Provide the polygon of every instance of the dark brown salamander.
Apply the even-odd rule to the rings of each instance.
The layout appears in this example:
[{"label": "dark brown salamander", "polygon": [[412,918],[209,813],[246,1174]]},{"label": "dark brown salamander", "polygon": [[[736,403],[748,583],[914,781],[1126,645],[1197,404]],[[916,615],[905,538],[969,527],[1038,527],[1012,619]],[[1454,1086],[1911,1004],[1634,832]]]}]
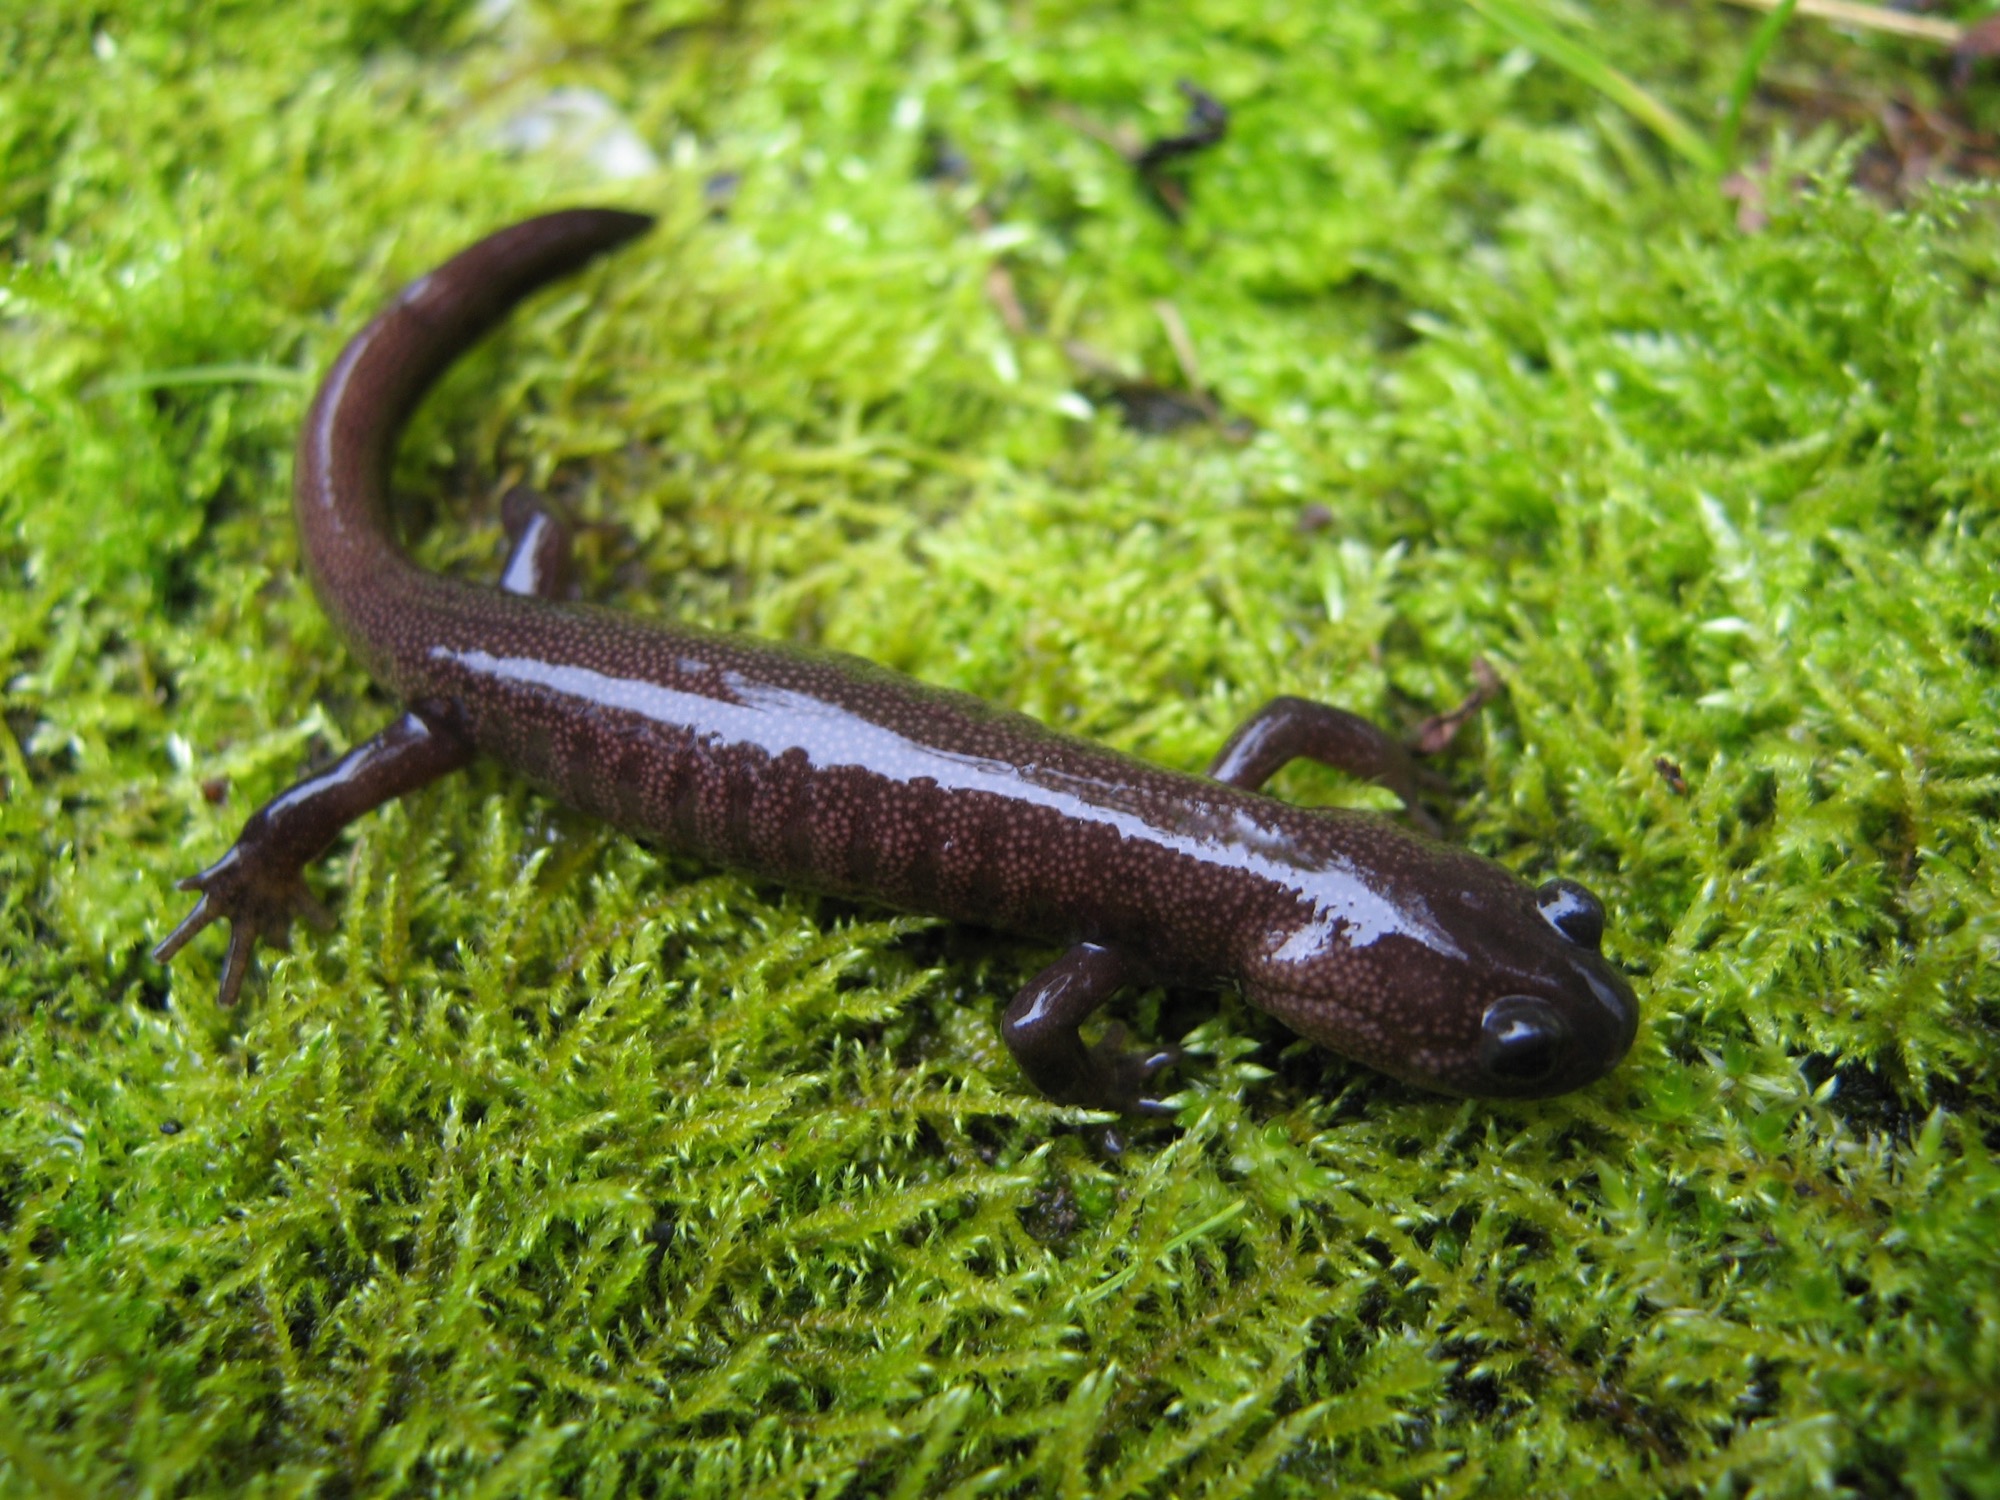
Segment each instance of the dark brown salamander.
[{"label": "dark brown salamander", "polygon": [[1410,765],[1395,741],[1354,715],[1296,698],[1276,699],[1239,729],[1203,778],[1161,769],[856,659],[640,619],[557,599],[569,544],[559,517],[539,509],[509,517],[515,548],[498,589],[424,572],[400,548],[387,507],[392,454],[408,412],[441,371],[527,294],[646,229],[645,216],[580,209],[523,222],[483,240],[408,288],[343,350],[319,389],[298,444],[294,501],[305,564],[323,605],[370,672],[408,708],[392,727],[257,810],[222,860],[185,882],[200,901],[155,953],[164,962],[218,916],[234,926],[220,982],[222,1003],[235,1001],[257,939],[282,940],[293,914],[312,907],[301,873],[344,826],[371,809],[488,753],[570,805],[672,846],[767,877],[1071,945],[1007,1007],[1002,1032],[1027,1075],[1053,1099],[1127,1111],[1160,1111],[1144,1088],[1171,1056],[1083,1043],[1078,1025],[1129,982],[1229,982],[1303,1035],[1414,1083],[1467,1096],[1546,1096],[1596,1080],[1628,1051],[1638,1018],[1630,986],[1599,953],[1603,910],[1591,893],[1565,879],[1530,888],[1500,865],[1369,814],[1291,806],[1256,790],[1290,759],[1308,756],[1409,792]]}]

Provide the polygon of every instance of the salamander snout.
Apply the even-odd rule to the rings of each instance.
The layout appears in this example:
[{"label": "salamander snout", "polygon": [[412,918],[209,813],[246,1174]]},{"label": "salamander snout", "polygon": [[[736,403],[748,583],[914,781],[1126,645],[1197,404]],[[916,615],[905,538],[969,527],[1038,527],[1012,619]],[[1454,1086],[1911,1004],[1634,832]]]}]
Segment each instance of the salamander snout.
[{"label": "salamander snout", "polygon": [[1544,1098],[1581,1087],[1606,1074],[1628,1052],[1638,1025],[1638,1006],[1629,982],[1599,951],[1607,923],[1603,906],[1587,888],[1563,878],[1531,887],[1489,860],[1426,845],[1423,866],[1404,860],[1391,877],[1358,882],[1333,866],[1300,904],[1270,924],[1240,974],[1249,998],[1306,1036],[1413,1083],[1447,1093],[1490,1098]]},{"label": "salamander snout", "polygon": [[1535,907],[1558,941],[1543,963],[1543,993],[1504,995],[1487,1006],[1481,1019],[1477,1070],[1488,1087],[1472,1091],[1523,1098],[1566,1091],[1607,1071],[1627,1052],[1637,1029],[1638,1005],[1627,981],[1600,954],[1606,916],[1601,901],[1583,885],[1559,877],[1546,882],[1534,891]]}]

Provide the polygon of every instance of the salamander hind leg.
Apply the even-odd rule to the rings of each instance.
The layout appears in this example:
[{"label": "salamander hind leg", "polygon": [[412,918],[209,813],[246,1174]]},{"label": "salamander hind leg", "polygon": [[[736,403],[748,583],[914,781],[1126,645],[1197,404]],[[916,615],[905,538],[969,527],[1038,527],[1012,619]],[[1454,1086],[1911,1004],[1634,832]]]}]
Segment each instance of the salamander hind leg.
[{"label": "salamander hind leg", "polygon": [[258,940],[282,947],[296,915],[326,922],[324,911],[305,885],[302,872],[346,825],[375,808],[463,766],[471,759],[472,746],[441,720],[410,712],[326,769],[301,780],[250,815],[233,847],[208,868],[179,882],[179,888],[201,893],[192,911],[152,950],[155,960],[167,964],[197,934],[219,918],[228,921],[232,930],[219,984],[219,1002],[227,1007],[237,1000]]},{"label": "salamander hind leg", "polygon": [[1002,1018],[1002,1037],[1022,1069],[1041,1091],[1058,1102],[1136,1115],[1171,1115],[1173,1107],[1143,1094],[1148,1082],[1180,1058],[1177,1049],[1165,1048],[1148,1053],[1125,1048],[1123,1027],[1112,1026],[1095,1046],[1085,1046],[1078,1026],[1106,1002],[1127,979],[1127,966],[1118,952],[1098,945],[1078,944],[1024,987],[1009,1005]]},{"label": "salamander hind leg", "polygon": [[501,501],[501,520],[511,543],[498,586],[505,592],[551,599],[567,595],[573,573],[572,558],[574,527],[561,508],[540,493],[523,485],[510,489]]}]

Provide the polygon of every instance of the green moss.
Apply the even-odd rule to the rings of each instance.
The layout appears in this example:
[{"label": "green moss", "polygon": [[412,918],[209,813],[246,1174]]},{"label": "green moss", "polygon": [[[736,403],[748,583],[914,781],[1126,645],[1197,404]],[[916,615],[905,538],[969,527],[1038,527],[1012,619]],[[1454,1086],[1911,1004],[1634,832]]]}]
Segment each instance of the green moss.
[{"label": "green moss", "polygon": [[[1802,83],[1931,96],[1917,51],[1790,26],[1746,119],[1762,228],[1591,79],[1614,68],[1716,148],[1755,18],[1725,7],[1527,7],[1594,61],[1554,67],[1479,12],[1418,4],[643,4],[494,7],[288,3],[27,10],[0,18],[0,233],[8,246],[0,359],[0,1491],[68,1493],[1306,1494],[2000,1494],[2000,620],[1998,214],[1986,189],[1942,186],[1892,208],[1843,186],[1867,148],[1784,114]],[[1190,769],[1264,696],[1301,691],[1405,723],[1457,697],[1483,654],[1511,684],[1451,767],[1472,843],[1530,874],[1578,874],[1608,900],[1615,956],[1639,975],[1648,1024],[1629,1064],[1582,1096],[1519,1108],[1436,1100],[1309,1049],[1230,998],[1192,1033],[1181,1118],[1108,1163],[1026,1086],[993,1035],[993,1008],[1047,955],[984,933],[817,902],[633,846],[480,769],[363,822],[317,873],[338,923],[267,962],[238,1012],[216,1011],[212,938],[165,975],[143,953],[181,908],[170,882],[225,846],[250,806],[388,715],[299,581],[284,500],[290,439],[316,370],[389,289],[487,228],[582,197],[656,207],[662,231],[528,309],[426,406],[402,461],[431,562],[490,570],[498,489],[523,476],[579,496],[593,591],[623,607],[828,642]],[[1176,385],[1170,300],[1221,403],[1250,426],[1145,438],[1084,407],[1064,339]],[[601,91],[667,162],[643,181],[603,184],[560,153],[499,150],[495,122],[559,85]],[[1184,74],[1231,103],[1228,142],[1189,164],[1191,210],[1177,226],[1065,109],[1146,134],[1178,126]],[[1035,327],[1010,335],[985,289],[997,260]],[[1301,771],[1286,794],[1380,804],[1380,794]],[[726,218],[703,212],[705,177],[741,174]]]}]

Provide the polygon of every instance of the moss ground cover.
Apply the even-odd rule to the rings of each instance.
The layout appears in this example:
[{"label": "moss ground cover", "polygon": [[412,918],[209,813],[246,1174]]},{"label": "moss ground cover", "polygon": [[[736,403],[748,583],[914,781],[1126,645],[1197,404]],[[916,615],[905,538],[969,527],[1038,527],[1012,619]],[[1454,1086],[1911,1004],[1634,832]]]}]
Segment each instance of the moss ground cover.
[{"label": "moss ground cover", "polygon": [[[1316,1495],[2000,1493],[2000,419],[2000,213],[1984,185],[1943,179],[1870,195],[1878,115],[1946,110],[1974,138],[2000,111],[1990,79],[1947,99],[1933,57],[1793,26],[1770,53],[1730,161],[1726,117],[1757,18],[1707,5],[885,3],[285,4],[0,11],[0,519],[0,1492]],[[1021,1080],[993,1035],[993,1008],[1048,955],[978,932],[815,900],[632,845],[481,768],[361,823],[317,872],[337,925],[266,961],[238,1011],[214,1008],[214,938],[164,974],[144,952],[181,910],[170,881],[225,847],[248,808],[388,716],[298,579],[285,495],[291,438],[316,371],[387,291],[485,230],[549,205],[597,199],[658,210],[660,232],[527,309],[424,408],[399,474],[430,563],[490,571],[504,486],[543,483],[586,513],[585,577],[609,602],[848,649],[1189,769],[1265,696],[1305,692],[1406,725],[1460,695],[1484,655],[1509,684],[1447,767],[1469,840],[1531,876],[1573,874],[1601,893],[1648,1019],[1628,1065],[1583,1095],[1527,1107],[1438,1100],[1301,1046],[1231,998],[1133,997],[1138,1028],[1189,1032],[1181,1118],[1108,1161]],[[1101,137],[1179,129],[1184,76],[1231,106],[1226,141],[1177,167],[1187,203],[1175,220]],[[1143,434],[1066,345],[1163,387],[1207,386],[1224,419]],[[1301,771],[1285,795],[1380,804],[1379,793]],[[537,144],[553,96],[574,128]]]}]

